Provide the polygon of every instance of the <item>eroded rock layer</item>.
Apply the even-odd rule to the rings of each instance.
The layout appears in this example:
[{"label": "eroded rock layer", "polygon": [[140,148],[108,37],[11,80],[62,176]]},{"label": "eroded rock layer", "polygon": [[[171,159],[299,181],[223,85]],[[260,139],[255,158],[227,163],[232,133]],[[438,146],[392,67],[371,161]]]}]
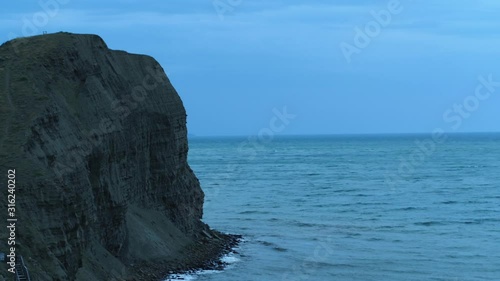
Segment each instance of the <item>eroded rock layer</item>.
[{"label": "eroded rock layer", "polygon": [[[130,268],[139,263],[159,263],[177,258],[184,248],[211,232],[201,221],[204,195],[197,179],[187,163],[188,150],[186,124],[186,113],[181,100],[157,61],[148,56],[110,50],[99,36],[58,33],[9,41],[0,47],[0,153],[2,174],[8,169],[17,169],[17,251],[25,257],[34,280],[118,280],[131,278]],[[2,232],[2,241],[6,241],[6,233]],[[6,196],[2,196],[4,206]]]}]

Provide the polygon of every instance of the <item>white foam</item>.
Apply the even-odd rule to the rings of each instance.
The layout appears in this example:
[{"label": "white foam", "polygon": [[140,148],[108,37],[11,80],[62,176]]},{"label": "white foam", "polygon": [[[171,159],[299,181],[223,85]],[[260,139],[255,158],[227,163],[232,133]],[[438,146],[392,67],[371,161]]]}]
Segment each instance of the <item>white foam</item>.
[{"label": "white foam", "polygon": [[233,255],[235,254],[230,254],[223,256],[221,259],[221,261],[228,264],[232,264],[240,261],[241,260],[237,257]]},{"label": "white foam", "polygon": [[[170,276],[165,280],[163,281],[171,281],[182,280],[187,281],[196,280],[197,276],[198,275],[215,274],[223,272],[224,271],[218,270],[203,270],[192,274],[174,274]],[[234,253],[230,253],[225,255],[220,259],[221,262],[226,263],[228,268],[233,264],[238,262],[241,260],[237,257],[236,257]]]},{"label": "white foam", "polygon": [[170,276],[164,281],[168,281],[183,280],[186,281],[195,280],[196,278],[196,276],[195,275],[181,274],[177,274]]},{"label": "white foam", "polygon": [[217,270],[202,270],[204,271],[199,271],[195,273],[191,274],[175,274],[170,276],[165,280],[163,281],[170,281],[183,280],[185,281],[196,280],[198,275],[202,275],[213,274],[221,273],[223,271]]},{"label": "white foam", "polygon": [[198,273],[196,274],[202,275],[213,274],[217,274],[222,272],[224,271],[218,270],[203,270],[205,271],[201,271]]}]

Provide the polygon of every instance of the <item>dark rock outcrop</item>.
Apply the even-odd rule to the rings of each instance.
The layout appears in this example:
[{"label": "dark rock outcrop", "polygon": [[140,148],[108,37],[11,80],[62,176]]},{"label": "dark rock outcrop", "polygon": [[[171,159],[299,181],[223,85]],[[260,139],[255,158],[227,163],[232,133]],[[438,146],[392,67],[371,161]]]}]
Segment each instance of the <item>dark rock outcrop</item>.
[{"label": "dark rock outcrop", "polygon": [[[218,236],[201,221],[204,196],[197,179],[187,163],[188,150],[186,124],[186,113],[181,100],[159,64],[152,57],[110,50],[99,36],[59,33],[13,40],[0,46],[0,155],[1,175],[9,169],[15,169],[17,182],[16,197],[18,225],[16,251],[24,256],[34,280],[137,280],[136,266],[161,265],[189,256],[186,251],[196,245],[207,244],[207,237]],[[0,239],[6,242],[7,234],[2,230]],[[2,195],[2,206],[6,206],[6,196]]]}]

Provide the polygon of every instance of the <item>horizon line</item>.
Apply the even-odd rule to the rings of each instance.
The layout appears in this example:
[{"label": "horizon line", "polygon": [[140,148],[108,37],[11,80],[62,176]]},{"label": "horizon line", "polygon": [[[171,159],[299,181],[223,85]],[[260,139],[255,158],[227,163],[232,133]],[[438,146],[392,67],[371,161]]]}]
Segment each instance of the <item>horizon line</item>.
[{"label": "horizon line", "polygon": [[[372,136],[391,135],[395,136],[410,135],[432,135],[432,132],[418,132],[412,133],[405,132],[401,133],[323,133],[301,134],[283,134],[275,135],[275,137],[297,137],[318,136]],[[188,138],[191,137],[222,138],[220,137],[243,137],[256,136],[256,134],[240,135],[202,135],[192,134],[188,133]],[[444,134],[449,135],[453,135],[476,134],[500,134],[500,131],[476,131],[472,132],[444,132]]]}]

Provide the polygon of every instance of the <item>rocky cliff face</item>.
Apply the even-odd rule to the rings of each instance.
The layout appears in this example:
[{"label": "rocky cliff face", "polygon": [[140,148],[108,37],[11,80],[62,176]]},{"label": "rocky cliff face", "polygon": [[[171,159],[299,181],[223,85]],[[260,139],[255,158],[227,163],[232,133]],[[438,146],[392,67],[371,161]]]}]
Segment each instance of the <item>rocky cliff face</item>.
[{"label": "rocky cliff face", "polygon": [[[177,258],[184,248],[212,232],[201,221],[204,195],[197,179],[187,163],[188,148],[186,126],[186,112],[178,95],[159,64],[151,57],[110,50],[99,36],[58,33],[7,42],[0,47],[0,161],[2,176],[10,169],[16,169],[17,188],[16,195],[18,226],[16,251],[24,256],[35,280],[119,280],[133,277],[130,268],[135,264],[167,261]],[[1,239],[6,242],[7,234],[2,230]],[[2,206],[6,206],[6,196],[2,195]]]}]

